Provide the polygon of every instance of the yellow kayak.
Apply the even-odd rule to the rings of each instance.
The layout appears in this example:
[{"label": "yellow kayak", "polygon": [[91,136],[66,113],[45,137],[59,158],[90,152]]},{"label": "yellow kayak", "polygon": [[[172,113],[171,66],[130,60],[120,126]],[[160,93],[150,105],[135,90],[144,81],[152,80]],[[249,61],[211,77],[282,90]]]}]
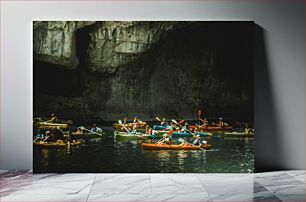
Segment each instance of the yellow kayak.
[{"label": "yellow kayak", "polygon": [[43,122],[38,122],[34,123],[34,126],[39,129],[52,129],[61,128],[59,129],[67,128],[68,126],[68,124],[55,123]]},{"label": "yellow kayak", "polygon": [[[145,122],[140,122],[142,123],[137,123],[136,125],[136,129],[140,129],[140,128],[144,129],[146,127],[147,123]],[[124,124],[114,123],[113,128],[114,126],[114,129],[118,130],[122,130],[122,129],[124,125]],[[133,129],[134,125],[133,123],[128,123],[126,124],[125,125],[128,129]]]}]

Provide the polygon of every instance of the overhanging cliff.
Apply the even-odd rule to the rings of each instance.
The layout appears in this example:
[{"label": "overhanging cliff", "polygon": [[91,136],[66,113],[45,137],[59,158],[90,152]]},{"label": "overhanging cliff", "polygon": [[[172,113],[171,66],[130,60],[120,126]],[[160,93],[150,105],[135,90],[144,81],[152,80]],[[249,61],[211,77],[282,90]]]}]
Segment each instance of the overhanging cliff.
[{"label": "overhanging cliff", "polygon": [[253,84],[252,49],[252,23],[166,22],[35,22],[34,27],[34,86],[35,90],[34,101],[34,114],[38,116],[45,116],[54,111],[64,118],[82,121],[101,120],[116,120],[125,116],[131,117],[137,115],[145,119],[152,119],[156,116],[190,119],[196,118],[196,112],[198,108],[202,108],[206,115],[213,117],[227,117],[233,119],[253,120]]}]

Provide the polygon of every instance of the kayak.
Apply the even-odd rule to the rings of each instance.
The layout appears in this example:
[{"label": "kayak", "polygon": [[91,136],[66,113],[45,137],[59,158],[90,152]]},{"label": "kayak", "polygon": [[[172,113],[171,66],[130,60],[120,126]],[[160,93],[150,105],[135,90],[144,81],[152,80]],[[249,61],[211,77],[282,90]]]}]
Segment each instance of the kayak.
[{"label": "kayak", "polygon": [[207,150],[211,149],[211,145],[202,145],[201,147],[199,146],[187,145],[183,146],[177,145],[159,144],[142,143],[142,147],[143,149],[154,150],[198,150],[203,149]]},{"label": "kayak", "polygon": [[254,133],[239,132],[226,132],[224,133],[225,137],[254,137]]},{"label": "kayak", "polygon": [[152,135],[156,137],[164,137],[162,136],[168,132],[170,131],[160,130],[152,130]]},{"label": "kayak", "polygon": [[195,133],[179,132],[173,132],[172,135],[173,138],[179,138],[192,137],[196,135],[200,135],[200,137],[207,137],[212,136],[212,133],[204,132]]},{"label": "kayak", "polygon": [[[203,131],[221,131],[230,130],[233,128],[230,126],[222,126],[224,127],[218,126],[211,126],[203,127],[205,126],[200,126],[200,130]],[[194,125],[190,126],[191,131],[192,130],[194,130],[197,128],[195,127],[197,126]]]},{"label": "kayak", "polygon": [[[136,129],[145,128],[147,124],[146,122],[141,122],[143,123],[137,123],[136,125]],[[115,122],[113,126],[114,128],[114,129],[118,130],[122,130],[123,124],[116,123]],[[133,123],[129,123],[125,125],[127,126],[126,127],[129,129],[133,129],[134,125]]]},{"label": "kayak", "polygon": [[132,133],[122,132],[116,131],[114,132],[114,136],[117,140],[118,139],[133,140],[146,139],[154,138],[154,136],[148,134],[140,133]]},{"label": "kayak", "polygon": [[156,130],[164,130],[168,127],[167,126],[161,125],[153,125],[153,128],[151,129]]},{"label": "kayak", "polygon": [[39,129],[52,129],[50,130],[59,128],[61,129],[69,127],[68,126],[68,124],[57,123],[41,122],[38,122],[34,123],[34,126]]},{"label": "kayak", "polygon": [[[61,141],[59,142],[53,143],[55,142],[46,142],[38,141],[40,142],[35,142],[33,143],[35,147],[36,146],[47,148],[53,148],[64,147],[68,147],[68,143],[65,143]],[[80,142],[73,142],[75,143],[70,143],[70,146],[74,146],[79,145],[82,143]]]}]

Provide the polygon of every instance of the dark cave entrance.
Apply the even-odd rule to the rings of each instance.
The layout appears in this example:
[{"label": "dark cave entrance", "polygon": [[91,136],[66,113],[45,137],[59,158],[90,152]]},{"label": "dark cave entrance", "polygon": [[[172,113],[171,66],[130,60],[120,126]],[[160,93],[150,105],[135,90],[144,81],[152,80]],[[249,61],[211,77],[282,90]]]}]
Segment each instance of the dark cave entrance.
[{"label": "dark cave entrance", "polygon": [[88,65],[88,61],[87,57],[88,53],[87,51],[89,46],[90,38],[90,34],[89,34],[93,27],[94,26],[90,25],[76,30],[75,37],[76,51],[76,55],[79,61],[78,70],[79,68],[83,69]]},{"label": "dark cave entrance", "polygon": [[92,26],[88,26],[83,28],[76,30],[75,36],[75,40],[76,56],[78,60],[78,64],[76,68],[72,70],[60,65],[40,61],[34,59],[34,90],[35,94],[51,95],[56,96],[68,96],[66,97],[80,96],[85,88],[87,75],[87,51],[89,44],[90,37],[89,34],[89,30]]}]

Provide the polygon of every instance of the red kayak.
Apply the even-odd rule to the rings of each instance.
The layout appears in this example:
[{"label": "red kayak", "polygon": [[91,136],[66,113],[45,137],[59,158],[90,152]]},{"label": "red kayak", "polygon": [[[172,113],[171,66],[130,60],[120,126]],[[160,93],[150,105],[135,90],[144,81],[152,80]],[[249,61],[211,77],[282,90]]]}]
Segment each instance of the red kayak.
[{"label": "red kayak", "polygon": [[[219,126],[208,126],[206,127],[202,125],[203,126],[200,126],[201,131],[223,131],[230,130],[233,128],[230,126],[221,126],[223,127]],[[190,129],[193,131],[195,130],[197,126],[192,125],[191,127],[190,125]]]}]

